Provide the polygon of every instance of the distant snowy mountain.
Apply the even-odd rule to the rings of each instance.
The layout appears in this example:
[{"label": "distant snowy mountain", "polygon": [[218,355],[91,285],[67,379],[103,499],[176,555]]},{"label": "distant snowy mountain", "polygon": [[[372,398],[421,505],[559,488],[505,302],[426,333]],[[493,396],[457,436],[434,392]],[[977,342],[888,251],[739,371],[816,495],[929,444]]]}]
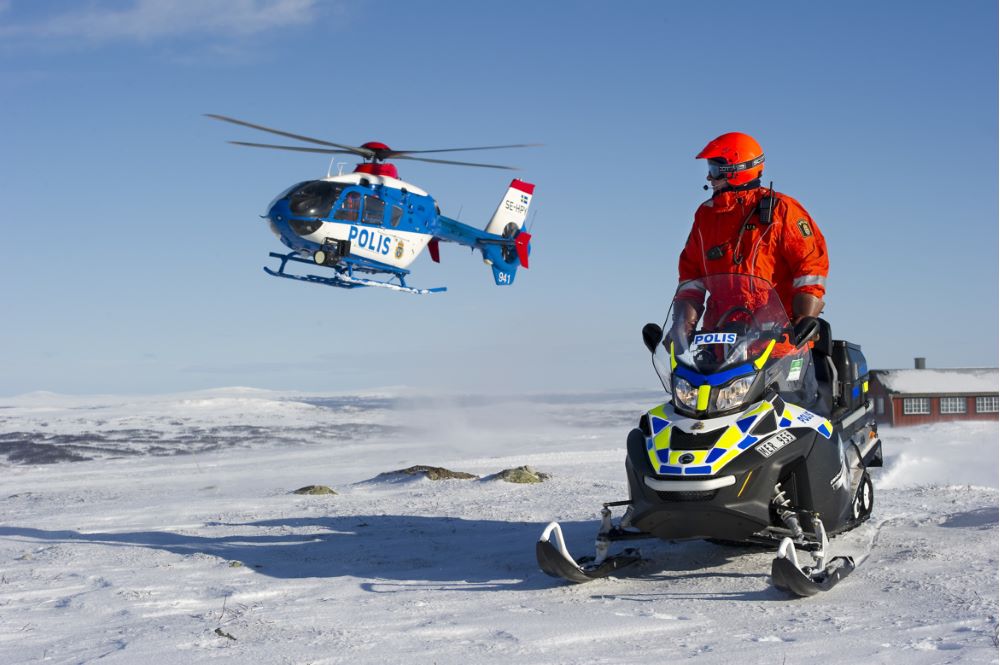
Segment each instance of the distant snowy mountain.
[{"label": "distant snowy mountain", "polygon": [[[997,663],[998,596],[998,424],[954,423],[883,431],[887,467],[876,473],[875,515],[869,523],[832,541],[838,550],[868,559],[854,575],[823,597],[790,602],[767,581],[772,552],[695,542],[642,544],[646,562],[631,576],[566,587],[536,570],[533,543],[548,520],[561,519],[572,548],[584,554],[592,546],[600,502],[625,498],[624,439],[640,413],[662,398],[656,393],[508,396],[421,396],[401,388],[364,394],[312,395],[231,388],[174,395],[81,397],[38,393],[0,400],[0,663],[195,663],[223,658],[226,662],[351,663],[417,662],[620,663],[648,662],[751,663]],[[388,480],[378,474],[419,463],[474,473],[481,480]],[[482,478],[523,463],[553,475],[541,485],[517,485]],[[291,491],[308,484],[328,485],[338,495],[302,496]]]}]

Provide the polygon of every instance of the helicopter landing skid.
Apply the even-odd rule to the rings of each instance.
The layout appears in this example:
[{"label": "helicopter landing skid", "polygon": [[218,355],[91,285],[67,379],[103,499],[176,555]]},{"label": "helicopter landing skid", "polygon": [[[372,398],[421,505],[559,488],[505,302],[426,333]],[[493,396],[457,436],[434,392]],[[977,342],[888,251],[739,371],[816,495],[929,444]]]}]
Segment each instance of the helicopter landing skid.
[{"label": "helicopter landing skid", "polygon": [[304,275],[285,273],[285,266],[289,260],[310,265],[316,265],[312,262],[299,257],[296,253],[282,254],[271,252],[269,256],[281,259],[280,267],[275,271],[265,266],[264,270],[268,275],[342,288],[350,289],[362,287],[375,287],[422,295],[447,291],[445,287],[439,287],[423,289],[407,286],[404,279],[404,273],[392,271],[386,271],[368,267],[358,268],[367,272],[378,273],[387,273],[391,275],[390,279],[397,279],[399,283],[356,277],[352,274],[354,267],[350,264],[335,266],[336,275],[328,277],[310,274]]}]

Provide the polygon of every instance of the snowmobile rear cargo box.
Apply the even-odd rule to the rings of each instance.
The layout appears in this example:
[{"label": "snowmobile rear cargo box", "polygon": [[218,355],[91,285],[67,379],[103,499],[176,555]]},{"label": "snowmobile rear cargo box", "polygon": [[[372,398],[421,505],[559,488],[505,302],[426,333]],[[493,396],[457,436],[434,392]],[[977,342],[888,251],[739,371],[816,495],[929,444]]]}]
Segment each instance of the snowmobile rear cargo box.
[{"label": "snowmobile rear cargo box", "polygon": [[833,361],[838,373],[839,384],[838,388],[840,404],[847,408],[848,412],[854,411],[863,405],[865,401],[869,378],[869,372],[866,360],[859,345],[842,340],[833,340]]}]

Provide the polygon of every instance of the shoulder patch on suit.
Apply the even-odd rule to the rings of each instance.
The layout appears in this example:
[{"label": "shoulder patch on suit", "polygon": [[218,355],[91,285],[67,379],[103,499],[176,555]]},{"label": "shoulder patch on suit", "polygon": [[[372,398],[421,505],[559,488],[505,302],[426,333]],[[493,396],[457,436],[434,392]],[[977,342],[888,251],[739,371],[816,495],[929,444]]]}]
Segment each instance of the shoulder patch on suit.
[{"label": "shoulder patch on suit", "polygon": [[808,221],[804,218],[797,220],[796,223],[803,237],[807,238],[813,235],[811,227]]}]

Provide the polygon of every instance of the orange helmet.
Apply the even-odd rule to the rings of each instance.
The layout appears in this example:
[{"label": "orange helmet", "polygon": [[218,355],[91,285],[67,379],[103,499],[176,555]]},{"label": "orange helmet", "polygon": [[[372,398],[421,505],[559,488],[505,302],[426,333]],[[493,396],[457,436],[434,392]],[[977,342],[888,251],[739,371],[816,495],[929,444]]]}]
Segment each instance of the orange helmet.
[{"label": "orange helmet", "polygon": [[763,170],[764,157],[762,149],[755,139],[745,133],[731,132],[722,135],[712,140],[696,155],[696,159],[703,159],[714,160],[719,166],[718,170],[722,177],[725,177],[730,185],[743,185],[761,177]]}]

